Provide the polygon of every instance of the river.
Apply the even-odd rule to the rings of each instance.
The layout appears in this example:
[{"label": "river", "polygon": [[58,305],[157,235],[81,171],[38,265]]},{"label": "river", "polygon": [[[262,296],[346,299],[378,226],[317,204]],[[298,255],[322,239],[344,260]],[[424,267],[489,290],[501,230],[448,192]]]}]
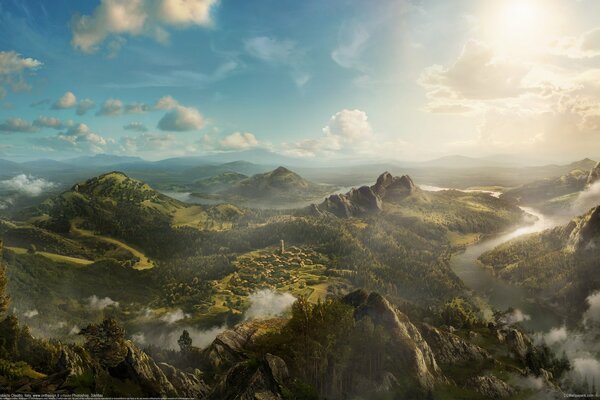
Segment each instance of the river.
[{"label": "river", "polygon": [[[503,234],[488,238],[467,247],[464,251],[452,255],[450,262],[452,270],[465,284],[469,288],[489,305],[493,309],[503,311],[509,308],[521,310],[523,319],[520,323],[528,330],[539,332],[544,332],[563,324],[563,319],[549,308],[531,298],[524,289],[506,282],[496,277],[477,260],[485,252],[494,248],[503,243],[520,236],[541,231],[558,225],[566,221],[550,217],[528,207],[520,207],[527,213],[523,225]],[[423,190],[434,191],[447,190],[449,189],[430,186],[420,186]],[[498,192],[481,191],[496,197],[500,196]]]}]

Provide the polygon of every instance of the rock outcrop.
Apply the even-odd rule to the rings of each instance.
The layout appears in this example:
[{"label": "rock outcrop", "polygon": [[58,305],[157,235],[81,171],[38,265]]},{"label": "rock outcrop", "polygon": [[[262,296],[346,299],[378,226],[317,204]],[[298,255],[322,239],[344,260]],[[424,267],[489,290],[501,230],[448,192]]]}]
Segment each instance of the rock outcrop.
[{"label": "rock outcrop", "polygon": [[208,399],[214,399],[273,400],[278,400],[283,398],[282,390],[289,377],[288,369],[284,361],[280,358],[270,354],[266,354],[258,363],[250,361],[245,361],[234,365],[216,385],[209,395]]},{"label": "rock outcrop", "polygon": [[582,216],[574,220],[566,226],[565,230],[573,228],[570,231],[568,239],[567,248],[572,251],[582,250],[587,248],[594,247],[599,244],[598,241],[600,237],[600,206],[597,206]]},{"label": "rock outcrop", "polygon": [[487,375],[485,376],[477,376],[469,379],[465,386],[481,394],[486,399],[500,400],[501,399],[507,398],[515,394],[515,390],[503,381],[492,375]]},{"label": "rock outcrop", "polygon": [[471,363],[479,363],[493,360],[492,356],[485,350],[477,346],[466,341],[453,333],[447,332],[424,323],[421,327],[421,333],[434,352],[437,361],[443,364],[456,365]]},{"label": "rock outcrop", "polygon": [[[384,202],[396,202],[400,201],[419,190],[408,175],[397,177],[392,176],[389,172],[385,172],[378,177],[375,185],[355,188],[344,194],[335,194],[330,196],[322,203],[316,207],[317,212],[324,213],[322,212],[330,213],[339,217],[346,217],[358,216],[370,213],[382,211]],[[315,206],[311,210],[315,212]]]},{"label": "rock outcrop", "polygon": [[591,170],[588,176],[587,183],[587,185],[591,185],[599,180],[600,180],[600,162],[598,162]]},{"label": "rock outcrop", "polygon": [[432,389],[435,383],[444,379],[433,352],[415,325],[402,313],[394,307],[383,297],[376,293],[367,294],[363,291],[357,291],[346,296],[343,301],[355,308],[354,316],[357,321],[367,317],[371,319],[374,324],[382,326],[390,333],[393,344],[390,351],[394,351],[393,357],[403,366],[402,370],[406,372],[414,382],[424,389]]}]

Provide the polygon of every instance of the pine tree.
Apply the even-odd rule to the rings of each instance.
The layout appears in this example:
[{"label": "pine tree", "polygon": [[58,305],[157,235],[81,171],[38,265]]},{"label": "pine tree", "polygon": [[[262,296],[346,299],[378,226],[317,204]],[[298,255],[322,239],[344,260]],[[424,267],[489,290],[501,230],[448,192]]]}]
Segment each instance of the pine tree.
[{"label": "pine tree", "polygon": [[187,330],[183,330],[183,331],[178,341],[179,346],[182,353],[187,353],[190,349],[192,346],[192,340]]}]

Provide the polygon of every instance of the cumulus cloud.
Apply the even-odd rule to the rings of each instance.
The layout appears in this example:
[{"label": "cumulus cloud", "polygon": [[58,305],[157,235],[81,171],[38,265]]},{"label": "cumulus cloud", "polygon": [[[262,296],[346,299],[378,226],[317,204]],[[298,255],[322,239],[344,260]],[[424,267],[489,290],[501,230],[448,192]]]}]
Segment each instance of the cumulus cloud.
[{"label": "cumulus cloud", "polygon": [[96,114],[98,116],[117,116],[123,114],[141,114],[151,110],[153,108],[146,104],[138,102],[128,104],[124,104],[121,100],[112,98],[107,100],[106,100]]},{"label": "cumulus cloud", "polygon": [[160,320],[165,322],[168,324],[172,324],[190,317],[190,315],[185,313],[180,309],[176,309],[176,310],[169,312],[166,313],[160,317]]},{"label": "cumulus cloud", "polygon": [[143,103],[134,103],[130,104],[126,104],[124,108],[124,112],[127,114],[139,114],[147,112],[150,108],[149,106]]},{"label": "cumulus cloud", "polygon": [[44,64],[36,59],[23,57],[20,54],[13,51],[0,51],[0,98],[5,96],[7,92],[6,86],[10,87],[13,92],[27,90],[31,87],[29,85],[25,80],[25,75],[34,71],[41,67]]},{"label": "cumulus cloud", "polygon": [[68,91],[53,103],[52,108],[55,109],[67,109],[75,107],[77,105],[77,101],[76,97],[72,92]]},{"label": "cumulus cloud", "polygon": [[97,133],[92,131],[88,125],[81,123],[68,124],[68,129],[63,132],[59,132],[56,136],[39,138],[36,142],[39,146],[52,150],[61,151],[86,151],[94,153],[102,153],[107,145],[115,143],[113,139],[106,138]]},{"label": "cumulus cloud", "polygon": [[79,100],[76,111],[77,115],[84,115],[91,109],[95,107],[95,102],[90,99],[84,99],[80,101]]},{"label": "cumulus cloud", "polygon": [[244,313],[245,320],[267,318],[280,316],[288,310],[297,299],[289,293],[279,293],[269,289],[263,289],[255,292],[248,296],[251,305]]},{"label": "cumulus cloud", "polygon": [[115,99],[108,99],[103,103],[101,107],[95,115],[102,116],[116,116],[121,114],[123,109],[123,104],[121,100]]},{"label": "cumulus cloud", "polygon": [[21,174],[7,180],[0,181],[0,187],[13,191],[15,191],[20,194],[32,197],[36,197],[47,191],[47,190],[55,188],[57,185],[54,183],[41,178],[36,178],[30,175]]},{"label": "cumulus cloud", "polygon": [[488,99],[503,98],[515,96],[523,91],[522,81],[530,69],[525,66],[501,59],[495,54],[492,48],[480,42],[470,39],[464,46],[460,55],[454,63],[448,66],[435,65],[425,69],[419,78],[419,82],[427,91],[427,96],[432,102],[433,107],[438,106],[442,103],[459,105],[455,102],[464,99]]},{"label": "cumulus cloud", "polygon": [[[296,157],[314,157],[319,154],[332,155],[341,151],[351,151],[359,153],[367,153],[371,151],[377,151],[382,150],[371,144],[367,146],[364,144],[374,138],[373,130],[369,122],[366,112],[356,109],[352,110],[344,109],[332,115],[327,125],[322,130],[323,136],[316,139],[306,139],[302,141],[294,143],[284,143],[281,148],[285,154]],[[380,142],[386,146],[399,144],[386,141]]]},{"label": "cumulus cloud", "polygon": [[91,308],[97,310],[102,310],[108,307],[119,307],[119,302],[117,302],[108,297],[100,298],[96,295],[92,295],[92,296],[88,298],[89,306]]},{"label": "cumulus cloud", "polygon": [[117,51],[123,44],[122,36],[147,36],[161,42],[167,41],[169,37],[168,28],[185,28],[191,26],[209,26],[211,22],[211,10],[218,0],[159,0],[153,1],[131,0],[102,0],[91,15],[77,15],[71,20],[72,41],[73,47],[86,53],[96,52],[102,42],[109,38],[113,39],[109,49],[113,54],[115,50],[115,39],[117,44]]},{"label": "cumulus cloud", "polygon": [[157,101],[154,107],[155,109],[160,110],[169,110],[173,109],[180,104],[171,96],[167,95],[168,96],[164,96]]},{"label": "cumulus cloud", "polygon": [[41,116],[40,115],[33,123],[34,126],[41,127],[51,128],[59,130],[64,128],[65,126],[61,120],[55,117]]},{"label": "cumulus cloud", "polygon": [[239,132],[235,132],[219,140],[219,147],[224,150],[244,150],[252,148],[258,146],[259,143],[254,134],[246,132],[243,133]]},{"label": "cumulus cloud", "polygon": [[146,126],[141,122],[133,122],[129,123],[122,127],[126,130],[129,130],[141,132],[145,132],[148,130]]},{"label": "cumulus cloud", "polygon": [[285,66],[289,68],[291,77],[299,88],[303,86],[311,79],[310,74],[306,72],[302,65],[303,50],[299,48],[295,42],[290,40],[273,38],[273,37],[260,36],[247,39],[244,42],[244,47],[247,53],[254,58],[275,66]]},{"label": "cumulus cloud", "polygon": [[178,105],[164,115],[158,123],[158,129],[165,131],[172,131],[176,132],[183,131],[199,130],[205,126],[205,120],[201,113],[195,107],[186,107]]},{"label": "cumulus cloud", "polygon": [[589,31],[588,31],[577,37],[566,37],[556,41],[552,47],[551,52],[561,55],[564,55],[571,58],[591,58],[600,56],[600,28],[595,28]]},{"label": "cumulus cloud", "polygon": [[543,334],[543,340],[547,345],[552,346],[558,343],[563,342],[568,339],[568,334],[567,330],[565,326],[562,326],[557,328],[553,328],[548,332]]},{"label": "cumulus cloud", "polygon": [[355,109],[353,110],[343,109],[332,116],[328,124],[322,129],[326,136],[333,138],[342,145],[348,143],[355,143],[362,142],[371,138],[373,134],[368,118],[367,114],[363,111]]},{"label": "cumulus cloud", "polygon": [[17,132],[22,133],[27,133],[36,132],[37,130],[36,126],[25,120],[20,118],[9,118],[4,121],[0,123],[0,132],[17,133]]}]

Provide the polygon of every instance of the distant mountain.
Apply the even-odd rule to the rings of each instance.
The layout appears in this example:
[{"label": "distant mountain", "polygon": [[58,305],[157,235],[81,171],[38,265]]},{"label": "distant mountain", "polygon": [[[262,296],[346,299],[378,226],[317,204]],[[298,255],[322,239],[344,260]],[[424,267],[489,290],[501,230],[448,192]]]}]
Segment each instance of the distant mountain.
[{"label": "distant mountain", "polygon": [[493,167],[504,167],[515,166],[514,162],[482,158],[475,158],[458,155],[451,155],[427,161],[409,164],[410,166],[417,167],[447,168],[470,168]]},{"label": "distant mountain", "polygon": [[118,164],[133,163],[144,162],[144,160],[138,157],[122,156],[106,154],[99,154],[92,156],[85,156],[68,159],[63,162],[73,165],[82,165],[88,167],[96,167],[113,166]]},{"label": "distant mountain", "polygon": [[573,203],[584,189],[597,180],[600,173],[600,163],[596,164],[593,160],[586,159],[567,165],[575,169],[559,177],[537,180],[506,191],[502,195],[503,198],[518,202],[523,205],[531,206],[539,209],[547,213],[565,212],[572,207]]},{"label": "distant mountain", "polygon": [[230,188],[223,191],[224,194],[251,201],[264,201],[268,203],[276,203],[312,199],[322,196],[331,191],[332,187],[325,185],[321,185],[308,181],[289,169],[280,166],[274,170],[266,173],[257,174],[233,184]]},{"label": "distant mountain", "polygon": [[73,166],[63,162],[50,159],[40,159],[21,163],[24,166],[31,170],[37,171],[41,171],[46,172],[50,170],[55,171],[65,170],[66,169],[73,168]]},{"label": "distant mountain", "polygon": [[265,165],[261,165],[246,161],[237,160],[235,161],[214,165],[203,165],[183,171],[182,175],[191,180],[194,180],[211,177],[225,173],[231,172],[248,176],[269,171],[272,167]]},{"label": "distant mountain", "polygon": [[0,176],[6,177],[14,175],[18,173],[28,172],[27,171],[27,170],[23,165],[10,161],[2,159],[0,159]]},{"label": "distant mountain", "polygon": [[208,178],[204,178],[199,180],[194,183],[192,187],[195,192],[208,193],[216,193],[228,189],[232,186],[248,178],[249,176],[235,172],[230,172],[228,171]]}]

